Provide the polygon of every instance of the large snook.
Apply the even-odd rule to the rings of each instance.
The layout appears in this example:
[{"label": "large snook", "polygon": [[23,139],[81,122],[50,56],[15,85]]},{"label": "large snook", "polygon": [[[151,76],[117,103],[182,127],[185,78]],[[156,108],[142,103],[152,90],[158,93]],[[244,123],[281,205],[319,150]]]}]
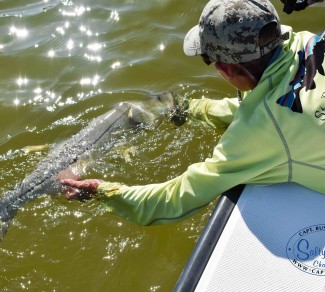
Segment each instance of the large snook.
[{"label": "large snook", "polygon": [[93,149],[97,145],[110,141],[111,133],[118,129],[130,127],[140,123],[144,123],[149,124],[155,122],[155,120],[169,109],[172,103],[172,98],[170,94],[157,97],[154,102],[146,105],[141,104],[121,103],[113,109],[91,121],[85,128],[70,138],[52,148],[47,157],[40,162],[35,171],[30,174],[21,182],[14,187],[14,189],[7,192],[0,198],[0,240],[2,240],[6,232],[11,221],[16,214],[19,207],[45,193],[62,193],[63,187],[58,178],[58,174],[62,171],[66,170],[78,161],[82,155]]}]

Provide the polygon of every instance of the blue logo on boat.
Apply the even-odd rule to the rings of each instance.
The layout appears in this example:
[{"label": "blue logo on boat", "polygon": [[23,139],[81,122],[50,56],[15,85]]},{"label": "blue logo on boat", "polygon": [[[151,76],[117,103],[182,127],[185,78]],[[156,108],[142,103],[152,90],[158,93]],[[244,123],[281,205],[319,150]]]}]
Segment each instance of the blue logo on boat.
[{"label": "blue logo on boat", "polygon": [[325,224],[320,224],[307,227],[300,230],[291,237],[287,245],[286,252],[288,258],[293,265],[298,269],[306,273],[318,276],[325,276]]}]

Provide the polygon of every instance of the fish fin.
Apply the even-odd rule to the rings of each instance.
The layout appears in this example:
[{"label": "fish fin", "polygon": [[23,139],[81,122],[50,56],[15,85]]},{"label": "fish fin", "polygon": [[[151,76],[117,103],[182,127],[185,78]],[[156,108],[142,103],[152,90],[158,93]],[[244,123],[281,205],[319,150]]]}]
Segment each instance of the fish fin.
[{"label": "fish fin", "polygon": [[3,240],[6,234],[8,229],[11,222],[11,220],[6,220],[8,221],[0,221],[0,241],[4,241]]}]

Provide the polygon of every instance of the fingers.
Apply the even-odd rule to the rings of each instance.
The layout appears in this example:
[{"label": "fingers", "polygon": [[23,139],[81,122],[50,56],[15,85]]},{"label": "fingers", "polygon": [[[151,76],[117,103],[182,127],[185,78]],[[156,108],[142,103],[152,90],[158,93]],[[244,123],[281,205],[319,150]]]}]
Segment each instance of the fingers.
[{"label": "fingers", "polygon": [[99,185],[103,182],[102,180],[94,179],[90,179],[86,180],[78,181],[71,179],[64,179],[60,181],[63,182],[61,183],[71,188],[71,190],[68,190],[67,193],[66,197],[69,198],[74,198],[79,195],[78,194],[76,190],[80,191],[78,192],[88,193],[92,194],[97,192],[97,189]]},{"label": "fingers", "polygon": [[78,199],[78,197],[80,194],[80,190],[79,190],[75,188],[71,188],[67,190],[64,193],[67,199],[69,200],[74,199]]},{"label": "fingers", "polygon": [[73,188],[78,188],[80,185],[79,181],[72,179],[63,179],[62,178],[61,183],[67,186],[69,186]]},{"label": "fingers", "polygon": [[94,195],[94,193],[87,191],[81,190],[74,188],[70,188],[64,192],[65,195],[68,200],[77,199],[75,200],[83,201],[91,199]]}]

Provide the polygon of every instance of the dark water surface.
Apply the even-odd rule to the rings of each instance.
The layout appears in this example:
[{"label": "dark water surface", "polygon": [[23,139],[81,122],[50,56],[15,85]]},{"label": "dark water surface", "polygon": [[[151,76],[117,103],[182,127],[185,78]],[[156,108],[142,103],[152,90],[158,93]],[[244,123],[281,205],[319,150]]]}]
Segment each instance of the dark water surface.
[{"label": "dark water surface", "polygon": [[[0,187],[1,194],[11,188],[28,174],[46,154],[47,150],[27,152],[25,147],[55,143],[74,134],[93,118],[108,110],[121,101],[146,101],[149,95],[168,90],[175,90],[191,98],[232,96],[236,93],[216,73],[213,67],[205,66],[199,58],[189,58],[183,55],[182,46],[183,38],[188,29],[197,23],[206,1],[172,0],[96,0],[65,1],[53,0],[41,1],[1,0],[0,5]],[[4,241],[0,243],[0,291],[171,291],[185,263],[213,208],[212,204],[191,218],[169,225],[149,227],[138,226],[104,211],[97,200],[83,203],[65,200],[62,196],[50,197],[45,194],[19,211]],[[100,156],[86,175],[129,184],[141,184],[164,181],[182,173],[189,164],[199,161],[210,155],[214,146],[222,133],[222,129],[216,132],[199,123],[194,123],[177,128],[167,122],[140,132],[116,135],[117,144],[113,150]],[[325,6],[321,6],[288,16],[279,13],[282,21],[298,30],[306,29],[318,33],[324,29]],[[281,10],[280,1],[273,1],[277,8]]]}]

